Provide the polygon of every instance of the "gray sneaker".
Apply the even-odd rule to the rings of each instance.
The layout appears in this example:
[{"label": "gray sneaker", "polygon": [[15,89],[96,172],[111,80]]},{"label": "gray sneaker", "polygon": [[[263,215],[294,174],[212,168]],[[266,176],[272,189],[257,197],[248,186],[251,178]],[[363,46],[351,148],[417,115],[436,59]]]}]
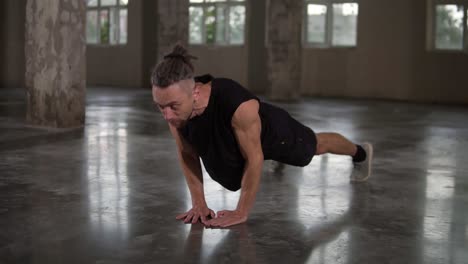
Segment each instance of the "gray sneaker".
[{"label": "gray sneaker", "polygon": [[354,168],[350,178],[352,182],[364,182],[370,177],[372,168],[373,152],[373,147],[371,143],[366,142],[361,145],[365,151],[366,153],[366,159],[363,161],[354,163]]}]

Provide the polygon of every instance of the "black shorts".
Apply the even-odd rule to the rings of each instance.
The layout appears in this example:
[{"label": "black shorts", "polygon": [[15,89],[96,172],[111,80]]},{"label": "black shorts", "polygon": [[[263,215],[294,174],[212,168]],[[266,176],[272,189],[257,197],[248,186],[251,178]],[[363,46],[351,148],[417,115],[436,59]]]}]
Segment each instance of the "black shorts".
[{"label": "black shorts", "polygon": [[317,141],[316,136],[313,130],[299,122],[289,115],[285,110],[268,104],[262,103],[260,110],[260,114],[262,121],[262,147],[265,160],[269,159],[295,166],[305,166],[309,164],[316,153],[317,145]]}]

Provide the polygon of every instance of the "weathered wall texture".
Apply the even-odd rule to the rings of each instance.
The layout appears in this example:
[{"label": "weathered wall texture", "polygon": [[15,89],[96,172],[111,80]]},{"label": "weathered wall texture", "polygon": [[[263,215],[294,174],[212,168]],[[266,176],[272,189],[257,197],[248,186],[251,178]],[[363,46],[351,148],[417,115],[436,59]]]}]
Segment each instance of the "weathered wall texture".
[{"label": "weathered wall texture", "polygon": [[157,11],[158,17],[157,24],[158,62],[166,53],[170,52],[173,45],[178,42],[186,47],[188,44],[188,4],[189,0],[158,0]]},{"label": "weathered wall texture", "polygon": [[267,25],[267,63],[269,86],[269,97],[274,100],[286,100],[298,98],[300,90],[301,66],[301,27],[302,1],[280,0],[269,0],[267,3],[267,16],[268,20]]},{"label": "weathered wall texture", "polygon": [[26,63],[25,79],[27,91],[27,119],[30,123],[41,126],[60,127],[74,127],[83,125],[85,117],[85,68],[86,53],[85,36],[85,1],[77,0],[54,0],[42,1],[28,0],[26,8],[26,43],[25,47]]}]

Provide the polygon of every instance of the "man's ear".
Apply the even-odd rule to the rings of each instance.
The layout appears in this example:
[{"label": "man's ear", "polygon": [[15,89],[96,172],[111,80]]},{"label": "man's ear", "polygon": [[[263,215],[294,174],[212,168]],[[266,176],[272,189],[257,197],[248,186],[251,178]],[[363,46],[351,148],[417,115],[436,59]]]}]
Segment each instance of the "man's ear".
[{"label": "man's ear", "polygon": [[200,95],[200,87],[204,84],[197,82],[196,82],[193,88],[192,93],[193,96],[198,99],[199,93]]}]

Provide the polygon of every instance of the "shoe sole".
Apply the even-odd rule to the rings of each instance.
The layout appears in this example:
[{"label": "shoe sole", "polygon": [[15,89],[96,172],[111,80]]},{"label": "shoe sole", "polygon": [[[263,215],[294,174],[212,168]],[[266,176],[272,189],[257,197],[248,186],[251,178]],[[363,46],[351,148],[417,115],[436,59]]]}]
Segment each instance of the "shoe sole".
[{"label": "shoe sole", "polygon": [[373,153],[373,147],[371,143],[366,142],[362,144],[365,145],[369,146],[368,151],[366,150],[367,159],[369,160],[368,170],[367,172],[367,176],[361,179],[353,179],[350,181],[355,182],[364,182],[368,180],[369,177],[370,179],[372,169]]}]

